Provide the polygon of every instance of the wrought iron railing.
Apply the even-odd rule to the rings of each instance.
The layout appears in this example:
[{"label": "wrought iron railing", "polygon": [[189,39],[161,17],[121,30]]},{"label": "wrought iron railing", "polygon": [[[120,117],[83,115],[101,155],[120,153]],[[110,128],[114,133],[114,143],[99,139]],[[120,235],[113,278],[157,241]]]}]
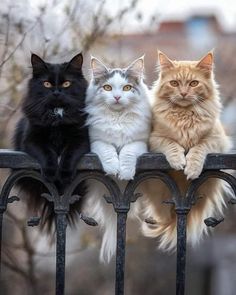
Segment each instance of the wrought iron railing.
[{"label": "wrought iron railing", "polygon": [[[56,251],[56,289],[55,294],[60,295],[64,294],[65,287],[66,231],[67,220],[66,218],[70,205],[78,201],[79,196],[73,195],[75,188],[83,181],[89,179],[94,179],[103,183],[109,191],[109,196],[105,197],[106,201],[112,204],[117,215],[117,240],[116,263],[115,295],[124,295],[125,267],[126,225],[127,215],[129,211],[131,202],[135,202],[140,195],[134,191],[142,181],[152,178],[161,180],[167,185],[171,192],[172,196],[171,204],[174,204],[177,217],[177,244],[176,295],[185,295],[185,276],[186,254],[186,225],[187,215],[195,201],[194,195],[200,185],[204,183],[208,178],[219,178],[224,180],[230,184],[236,196],[236,180],[232,175],[219,170],[231,169],[236,171],[236,154],[209,154],[206,159],[203,171],[199,178],[191,182],[185,196],[182,196],[177,185],[174,181],[167,173],[171,168],[163,155],[150,153],[142,155],[139,159],[137,165],[135,178],[127,184],[123,193],[121,191],[114,180],[108,176],[104,174],[101,163],[95,154],[89,154],[84,157],[78,165],[78,175],[66,189],[63,195],[59,195],[55,186],[43,179],[39,171],[41,166],[25,153],[7,150],[0,150],[0,168],[11,168],[11,173],[3,185],[0,196],[0,254],[1,252],[2,238],[3,214],[6,212],[8,204],[19,199],[15,196],[10,196],[10,192],[17,180],[26,177],[36,179],[44,184],[47,188],[49,193],[41,195],[45,198],[54,203],[54,210],[56,214],[56,234],[57,238]],[[217,219],[209,218],[206,223],[213,226],[219,222]],[[32,219],[30,223],[38,222]],[[236,202],[232,199],[232,203]]]}]

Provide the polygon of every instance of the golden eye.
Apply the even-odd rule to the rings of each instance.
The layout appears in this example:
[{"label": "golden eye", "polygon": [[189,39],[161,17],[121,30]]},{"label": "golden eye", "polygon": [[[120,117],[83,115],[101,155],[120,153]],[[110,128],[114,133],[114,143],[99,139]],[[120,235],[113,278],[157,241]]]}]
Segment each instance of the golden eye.
[{"label": "golden eye", "polygon": [[111,91],[112,89],[112,87],[110,85],[106,84],[107,85],[103,85],[103,89],[107,91]]},{"label": "golden eye", "polygon": [[123,91],[130,91],[132,88],[132,86],[128,84],[123,87]]},{"label": "golden eye", "polygon": [[65,81],[64,83],[63,81],[62,87],[64,88],[68,88],[71,84],[71,82],[69,81]]},{"label": "golden eye", "polygon": [[196,87],[199,83],[200,82],[196,80],[192,80],[194,81],[191,81],[189,85],[192,87]]},{"label": "golden eye", "polygon": [[50,82],[46,81],[43,82],[44,87],[49,88],[53,87],[52,86],[52,84]]},{"label": "golden eye", "polygon": [[178,87],[179,85],[178,81],[174,80],[171,80],[170,83],[171,86],[174,87]]}]

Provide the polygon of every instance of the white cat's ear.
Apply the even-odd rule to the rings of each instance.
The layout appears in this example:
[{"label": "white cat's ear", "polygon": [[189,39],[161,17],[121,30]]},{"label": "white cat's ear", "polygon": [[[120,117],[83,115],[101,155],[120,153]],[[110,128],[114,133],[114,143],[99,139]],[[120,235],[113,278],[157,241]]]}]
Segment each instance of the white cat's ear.
[{"label": "white cat's ear", "polygon": [[133,61],[126,69],[126,71],[128,71],[132,73],[132,75],[138,77],[136,78],[141,78],[143,76],[144,70],[144,55],[139,58]]},{"label": "white cat's ear", "polygon": [[108,68],[100,61],[96,58],[92,56],[91,57],[91,67],[94,78],[95,77],[102,75],[104,75],[104,73],[108,72]]},{"label": "white cat's ear", "polygon": [[158,56],[159,64],[161,68],[162,69],[166,69],[174,67],[174,65],[172,61],[162,52],[159,49],[158,52]]},{"label": "white cat's ear", "polygon": [[206,55],[198,62],[197,67],[200,68],[207,70],[212,70],[213,66],[213,50],[209,52],[208,51],[207,55]]}]

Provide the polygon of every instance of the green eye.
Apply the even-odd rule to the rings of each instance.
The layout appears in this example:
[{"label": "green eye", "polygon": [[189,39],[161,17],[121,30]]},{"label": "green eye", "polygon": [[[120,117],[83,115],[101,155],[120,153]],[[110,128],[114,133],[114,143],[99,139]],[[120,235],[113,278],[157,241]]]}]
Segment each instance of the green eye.
[{"label": "green eye", "polygon": [[111,91],[112,89],[113,88],[109,85],[107,84],[103,86],[103,89],[107,91]]},{"label": "green eye", "polygon": [[196,87],[199,83],[200,82],[196,80],[192,80],[194,81],[191,81],[189,85],[192,87]]},{"label": "green eye", "polygon": [[64,83],[63,81],[62,87],[64,88],[68,88],[71,84],[71,82],[69,81],[65,81]]},{"label": "green eye", "polygon": [[52,86],[52,84],[48,81],[44,81],[43,83],[44,87],[49,88],[53,87]]},{"label": "green eye", "polygon": [[132,86],[128,84],[123,87],[123,91],[130,91],[132,88]]},{"label": "green eye", "polygon": [[170,83],[171,86],[174,87],[178,87],[179,85],[178,81],[174,80],[171,80]]}]

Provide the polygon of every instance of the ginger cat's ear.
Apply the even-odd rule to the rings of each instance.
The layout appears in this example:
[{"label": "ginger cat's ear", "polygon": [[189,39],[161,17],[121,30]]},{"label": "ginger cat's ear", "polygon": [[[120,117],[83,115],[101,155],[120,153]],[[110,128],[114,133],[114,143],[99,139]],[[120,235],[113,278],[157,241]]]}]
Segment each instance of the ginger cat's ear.
[{"label": "ginger cat's ear", "polygon": [[207,55],[206,55],[198,62],[197,67],[207,70],[212,70],[213,64],[213,53],[211,50],[208,54],[207,52]]},{"label": "ginger cat's ear", "polygon": [[172,61],[162,52],[159,49],[158,51],[158,58],[161,69],[167,69],[173,67],[174,67],[174,65]]}]

